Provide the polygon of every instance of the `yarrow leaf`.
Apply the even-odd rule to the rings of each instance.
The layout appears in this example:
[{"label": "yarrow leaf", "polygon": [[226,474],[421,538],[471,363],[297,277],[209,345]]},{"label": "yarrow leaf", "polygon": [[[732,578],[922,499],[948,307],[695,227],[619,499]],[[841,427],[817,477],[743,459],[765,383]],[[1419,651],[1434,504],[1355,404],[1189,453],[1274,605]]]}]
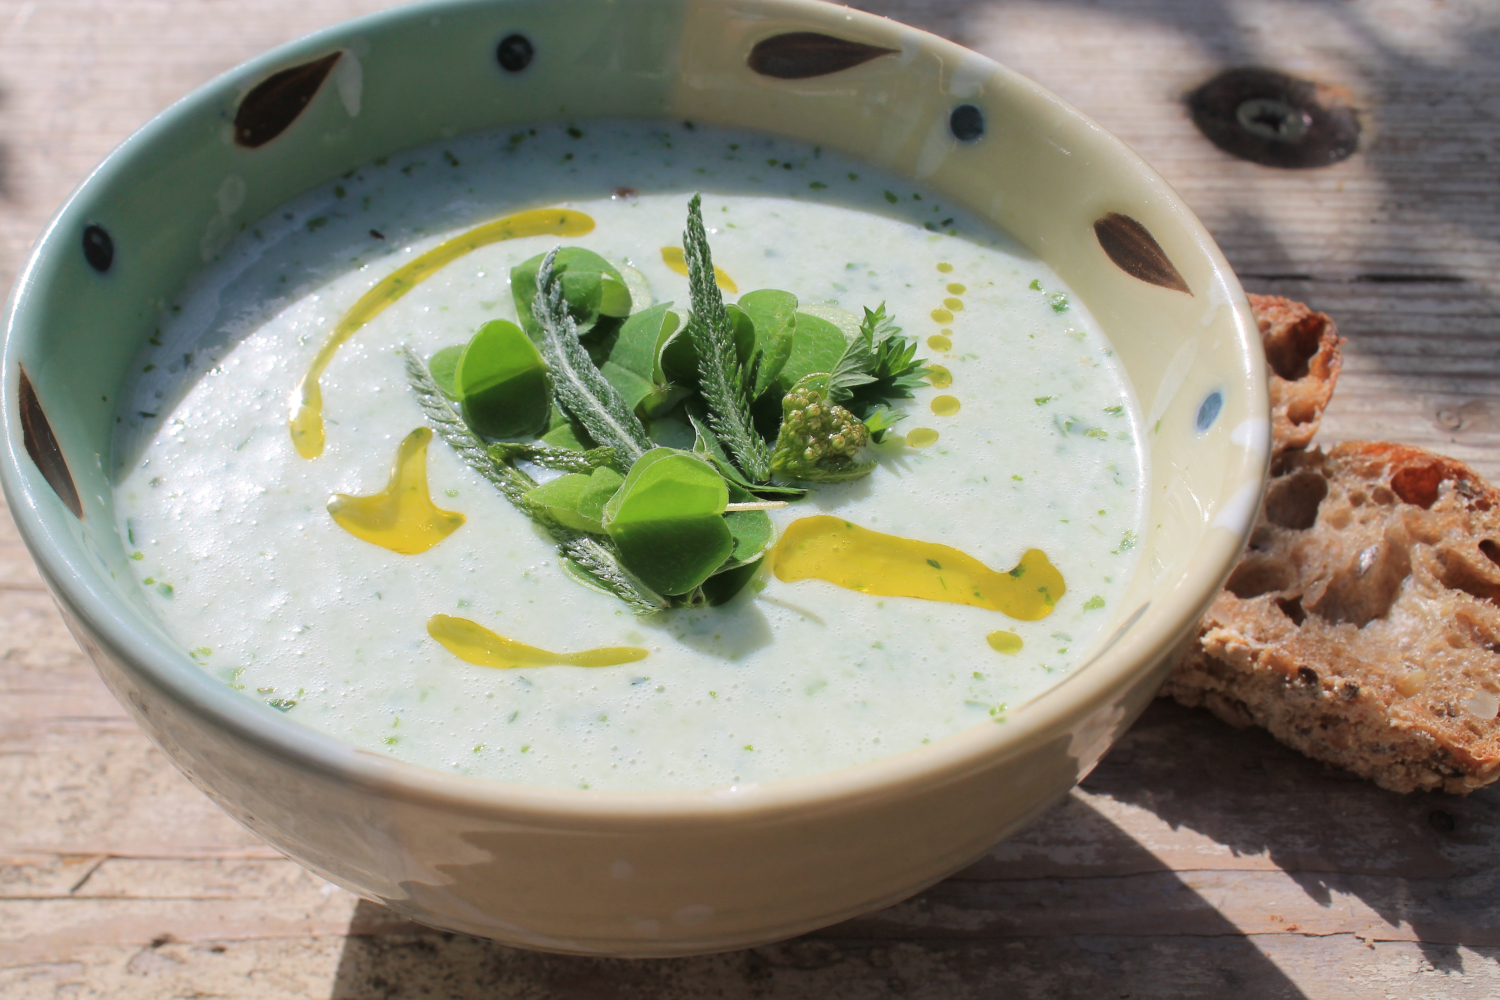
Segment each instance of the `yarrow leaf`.
[{"label": "yarrow leaf", "polygon": [[765,441],[756,430],[751,413],[745,373],[738,358],[733,328],[716,281],[714,267],[701,215],[701,196],[695,194],[690,203],[683,253],[688,267],[692,312],[688,331],[697,350],[701,391],[708,408],[707,422],[732,455],[735,463],[747,478],[760,484],[770,479],[769,451]]},{"label": "yarrow leaf", "polygon": [[554,272],[555,248],[544,258],[538,273],[538,292],[532,300],[533,316],[542,333],[542,346],[553,381],[555,397],[561,407],[580,422],[599,445],[613,448],[627,466],[653,447],[644,428],[630,407],[599,370],[579,340],[577,325],[567,308],[561,280]]},{"label": "yarrow leaf", "polygon": [[488,446],[489,453],[500,461],[509,462],[519,459],[531,462],[544,468],[572,473],[588,473],[599,467],[619,468],[620,464],[614,448],[600,447],[582,451],[529,442],[495,442]]}]

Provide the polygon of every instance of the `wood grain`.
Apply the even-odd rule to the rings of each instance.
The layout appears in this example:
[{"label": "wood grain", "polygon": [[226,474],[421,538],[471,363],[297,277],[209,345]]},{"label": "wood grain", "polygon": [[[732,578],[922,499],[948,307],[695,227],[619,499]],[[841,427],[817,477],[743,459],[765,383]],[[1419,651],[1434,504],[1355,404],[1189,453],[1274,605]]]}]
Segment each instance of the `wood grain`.
[{"label": "wood grain", "polygon": [[[1022,996],[1486,997],[1500,994],[1500,794],[1396,796],[1302,758],[1255,731],[1232,731],[1205,714],[1159,703],[1061,806],[960,874],[902,905],[792,942],[718,957],[665,962],[590,961],[531,954],[411,925],[306,873],[229,820],[172,768],[113,703],[65,631],[6,514],[0,510],[0,781],[12,804],[0,813],[0,994],[8,998],[225,996],[238,998],[537,997],[967,997]],[[860,6],[942,33],[1012,65],[1083,108],[1149,159],[1206,220],[1249,289],[1297,297],[1334,316],[1351,343],[1321,439],[1384,438],[1425,445],[1500,475],[1500,8],[1484,0],[1357,0],[1295,5],[1259,0],[870,0]],[[87,170],[140,123],[197,84],[278,42],[386,4],[373,0],[44,0],[0,0],[0,281],[10,283],[50,214]],[[1181,97],[1222,68],[1260,64],[1343,89],[1362,117],[1366,142],[1351,160],[1322,170],[1285,172],[1232,159],[1195,132]]]}]

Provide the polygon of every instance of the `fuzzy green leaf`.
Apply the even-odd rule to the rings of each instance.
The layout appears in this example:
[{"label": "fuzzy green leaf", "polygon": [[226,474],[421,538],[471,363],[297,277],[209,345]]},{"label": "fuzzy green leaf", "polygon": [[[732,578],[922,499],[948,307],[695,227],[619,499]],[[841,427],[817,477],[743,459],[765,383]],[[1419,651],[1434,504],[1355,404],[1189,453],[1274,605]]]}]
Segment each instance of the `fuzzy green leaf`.
[{"label": "fuzzy green leaf", "polygon": [[540,331],[542,349],[552,375],[556,400],[562,408],[579,421],[598,445],[614,448],[622,461],[633,463],[652,446],[644,428],[630,406],[594,364],[578,340],[577,327],[564,302],[562,284],[553,271],[553,261],[558,251],[554,250],[545,257],[537,275],[539,291],[532,300],[533,316]]},{"label": "fuzzy green leaf", "polygon": [[[630,314],[632,294],[621,273],[615,266],[594,252],[580,247],[561,247],[554,251],[553,272],[559,276],[568,310],[580,330],[589,330],[600,317],[623,317]],[[542,283],[539,279],[541,266],[546,255],[536,255],[511,269],[512,296],[519,316],[533,339],[541,336],[540,328],[532,321],[534,300]]]},{"label": "fuzzy green leaf", "polygon": [[730,485],[731,489],[738,488],[753,496],[796,498],[805,494],[808,490],[801,488],[767,484],[752,483],[742,475],[729,459],[717,438],[690,406],[687,414],[696,436],[693,450],[711,462]]},{"label": "fuzzy green leaf", "polygon": [[744,371],[738,355],[735,326],[725,308],[717,283],[701,212],[701,196],[695,195],[689,204],[687,228],[684,234],[684,256],[688,266],[693,315],[688,327],[698,355],[699,383],[708,411],[708,423],[722,441],[745,476],[758,483],[770,479],[769,450],[753,424]]},{"label": "fuzzy green leaf", "polygon": [[496,442],[489,445],[488,450],[491,456],[500,461],[511,462],[519,459],[531,462],[542,467],[559,471],[588,473],[599,467],[617,467],[619,463],[614,449],[603,447],[584,450],[551,446],[543,443],[523,442]]}]

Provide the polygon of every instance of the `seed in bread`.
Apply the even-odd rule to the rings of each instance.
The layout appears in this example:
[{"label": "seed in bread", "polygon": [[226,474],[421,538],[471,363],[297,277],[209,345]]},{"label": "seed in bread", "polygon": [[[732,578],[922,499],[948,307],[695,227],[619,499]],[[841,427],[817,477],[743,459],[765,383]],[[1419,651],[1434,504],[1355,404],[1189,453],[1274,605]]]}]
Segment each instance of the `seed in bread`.
[{"label": "seed in bread", "polygon": [[1438,789],[1463,794],[1500,778],[1500,494],[1465,464],[1413,447],[1384,443],[1348,442],[1324,452],[1288,452],[1277,459],[1249,548],[1200,626],[1199,638],[1162,691],[1185,705],[1207,707],[1233,725],[1261,725],[1283,742],[1317,759],[1336,764],[1394,791]]},{"label": "seed in bread", "polygon": [[1331,318],[1326,314],[1314,311],[1302,303],[1275,296],[1250,294],[1248,298],[1258,323],[1268,363],[1272,414],[1273,454],[1279,454],[1289,448],[1304,448],[1310,443],[1319,425],[1321,416],[1331,397],[1341,368],[1341,339]]}]

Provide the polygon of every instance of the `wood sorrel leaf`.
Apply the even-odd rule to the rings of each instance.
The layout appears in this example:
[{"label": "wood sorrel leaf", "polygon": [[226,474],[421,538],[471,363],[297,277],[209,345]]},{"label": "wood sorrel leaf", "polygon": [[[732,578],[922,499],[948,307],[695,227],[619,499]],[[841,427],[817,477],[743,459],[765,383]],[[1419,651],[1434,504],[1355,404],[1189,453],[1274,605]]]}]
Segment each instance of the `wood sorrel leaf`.
[{"label": "wood sorrel leaf", "polygon": [[[562,247],[555,252],[554,273],[559,277],[568,311],[581,330],[586,331],[602,316],[622,317],[630,314],[632,295],[619,270],[598,254],[580,247]],[[534,329],[532,303],[537,291],[538,272],[546,254],[539,254],[511,269],[512,293],[517,312],[530,335],[536,339],[540,334],[539,329]]]},{"label": "wood sorrel leaf", "polygon": [[734,597],[753,579],[763,563],[763,559],[758,559],[718,573],[706,580],[701,586],[701,590],[708,605],[713,606],[723,605]]},{"label": "wood sorrel leaf", "polygon": [[440,392],[451,400],[458,401],[459,397],[454,385],[456,367],[466,345],[453,345],[437,351],[428,361],[428,369]]},{"label": "wood sorrel leaf", "polygon": [[[675,384],[696,388],[700,385],[701,364],[697,344],[689,323],[683,323],[681,327],[669,335],[664,342],[659,357],[660,366],[666,378]],[[750,316],[733,304],[724,306],[730,329],[736,359],[743,368],[753,356],[755,341],[755,326]]]},{"label": "wood sorrel leaf", "polygon": [[660,375],[657,359],[659,347],[678,326],[678,316],[670,311],[671,303],[661,303],[631,315],[622,325],[610,352],[609,360],[650,382],[666,381]]},{"label": "wood sorrel leaf", "polygon": [[697,348],[688,324],[684,323],[667,336],[658,354],[658,365],[667,381],[695,389],[698,384],[698,370],[699,366]]},{"label": "wood sorrel leaf", "polygon": [[851,339],[859,333],[861,329],[860,318],[854,314],[836,306],[814,303],[810,303],[802,306],[800,311],[831,323],[843,333],[846,341]]},{"label": "wood sorrel leaf", "polygon": [[604,505],[623,483],[624,477],[613,469],[606,466],[597,468],[590,474],[576,473],[562,476],[527,492],[527,497],[544,508],[558,523],[576,530],[594,533],[603,533],[602,517]]},{"label": "wood sorrel leaf", "polygon": [[634,314],[624,321],[611,339],[606,359],[599,365],[604,376],[643,420],[658,416],[670,409],[690,390],[670,384],[661,371],[658,361],[660,347],[679,326],[679,317],[670,310],[670,303],[663,303]]},{"label": "wood sorrel leaf", "polygon": [[594,448],[595,444],[581,423],[561,409],[554,400],[550,412],[548,425],[540,437],[541,441],[553,447],[584,451]]},{"label": "wood sorrel leaf", "polygon": [[795,315],[799,304],[796,296],[788,292],[774,289],[760,289],[741,296],[737,304],[753,321],[755,336],[755,353],[759,356],[755,364],[753,394],[758,397],[765,393],[775,382],[791,353],[796,324]]},{"label": "wood sorrel leaf", "polygon": [[796,313],[796,325],[790,354],[775,381],[775,391],[778,398],[785,395],[802,377],[815,372],[830,372],[844,352],[847,341],[841,329],[828,320],[803,310]]},{"label": "wood sorrel leaf", "polygon": [[722,477],[709,465],[689,453],[659,447],[646,453],[633,465],[623,484],[603,507],[603,526],[615,543],[626,567],[652,589],[671,596],[694,590],[723,564],[734,550],[734,537],[723,516],[729,493]]},{"label": "wood sorrel leaf", "polygon": [[454,387],[464,418],[479,436],[494,439],[532,437],[547,425],[551,406],[547,368],[535,345],[519,327],[509,321],[497,320],[485,324],[463,350],[454,371]]},{"label": "wood sorrel leaf", "polygon": [[758,562],[771,547],[775,539],[775,529],[766,511],[730,511],[723,516],[734,540],[734,547],[730,555],[717,571],[716,575],[750,562]]},{"label": "wood sorrel leaf", "polygon": [[736,304],[729,304],[724,307],[733,327],[734,346],[739,363],[743,366],[747,366],[753,357],[756,349],[756,330],[752,317]]},{"label": "wood sorrel leaf", "polygon": [[542,508],[559,524],[578,531],[595,532],[602,530],[602,526],[596,521],[592,523],[579,515],[578,504],[591,482],[591,476],[579,473],[563,475],[527,492],[526,497]]},{"label": "wood sorrel leaf", "polygon": [[652,306],[654,299],[648,280],[642,272],[628,264],[616,263],[615,267],[627,288],[630,296],[629,314],[644,311]]},{"label": "wood sorrel leaf", "polygon": [[655,387],[653,383],[611,360],[606,360],[600,367],[600,372],[625,402],[638,416],[642,416],[639,404],[650,395]]},{"label": "wood sorrel leaf", "polygon": [[594,470],[590,477],[590,483],[578,500],[577,510],[581,517],[599,526],[590,530],[603,532],[602,524],[604,507],[624,482],[624,477],[610,467],[601,467]]}]

